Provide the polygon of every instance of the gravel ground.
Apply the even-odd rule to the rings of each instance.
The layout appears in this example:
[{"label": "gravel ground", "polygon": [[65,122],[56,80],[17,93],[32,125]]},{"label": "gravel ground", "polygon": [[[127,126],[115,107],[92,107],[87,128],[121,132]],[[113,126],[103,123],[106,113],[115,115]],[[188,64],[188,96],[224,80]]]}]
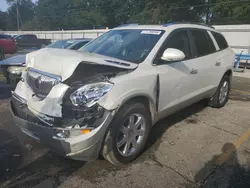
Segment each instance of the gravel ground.
[{"label": "gravel ground", "polygon": [[153,128],[145,150],[137,160],[126,166],[117,167],[110,164],[102,159],[90,162],[75,161],[62,158],[53,153],[43,146],[22,134],[12,122],[8,109],[8,105],[10,94],[9,87],[0,82],[0,187],[35,187],[39,188],[62,187],[107,187],[111,188],[124,187],[215,187],[250,187],[250,175],[249,170],[250,150],[249,139],[250,133],[249,129],[250,125],[250,79],[235,77],[233,79],[233,89],[231,93],[230,100],[224,108],[218,109],[214,109],[206,106],[200,102],[162,120]]}]

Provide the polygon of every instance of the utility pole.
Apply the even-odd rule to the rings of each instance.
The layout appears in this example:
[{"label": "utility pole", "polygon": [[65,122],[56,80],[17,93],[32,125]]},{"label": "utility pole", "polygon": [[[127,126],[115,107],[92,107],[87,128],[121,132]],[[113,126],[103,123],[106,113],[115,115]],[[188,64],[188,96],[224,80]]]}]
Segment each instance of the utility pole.
[{"label": "utility pole", "polygon": [[19,23],[19,15],[18,4],[18,0],[16,0],[16,7],[17,21],[17,30],[19,31],[20,26]]},{"label": "utility pole", "polygon": [[[209,4],[207,7],[206,14],[206,24],[209,24],[209,20],[210,10]],[[206,0],[206,2],[208,5],[210,1],[208,0]]]}]

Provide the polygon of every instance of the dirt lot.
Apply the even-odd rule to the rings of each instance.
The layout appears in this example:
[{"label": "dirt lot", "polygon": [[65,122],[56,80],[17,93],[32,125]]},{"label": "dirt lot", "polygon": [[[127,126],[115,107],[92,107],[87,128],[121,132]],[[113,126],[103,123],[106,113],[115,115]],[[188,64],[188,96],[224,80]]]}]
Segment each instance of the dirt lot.
[{"label": "dirt lot", "polygon": [[8,109],[8,105],[10,94],[9,88],[4,84],[0,84],[0,187],[34,187],[38,188],[63,187],[107,187],[111,188],[124,187],[207,187],[250,187],[250,174],[249,170],[250,160],[250,145],[249,141],[250,133],[250,79],[235,77],[233,79],[233,90],[231,94],[231,99],[225,107],[221,109],[214,109],[206,106],[202,103],[198,103],[159,122],[153,129],[147,146],[143,154],[134,162],[126,166],[120,167],[116,167],[101,159],[88,163],[64,159],[52,153],[46,148],[22,134],[13,124]]}]

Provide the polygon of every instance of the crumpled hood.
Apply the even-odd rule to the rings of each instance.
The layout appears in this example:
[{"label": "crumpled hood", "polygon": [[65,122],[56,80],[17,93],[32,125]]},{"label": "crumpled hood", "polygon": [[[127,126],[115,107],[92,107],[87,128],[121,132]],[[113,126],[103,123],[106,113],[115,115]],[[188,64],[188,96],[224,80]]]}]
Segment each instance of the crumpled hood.
[{"label": "crumpled hood", "polygon": [[129,62],[118,59],[100,55],[87,53],[76,51],[64,49],[43,48],[43,49],[27,54],[26,61],[27,67],[32,67],[38,70],[42,71],[61,76],[62,80],[63,81],[70,77],[73,73],[78,65],[81,63],[90,63],[111,66],[126,69],[135,69],[138,65],[134,63]]},{"label": "crumpled hood", "polygon": [[23,55],[18,55],[11,57],[8,58],[1,61],[0,60],[0,65],[24,65],[25,63],[26,58],[26,54],[21,54]]}]

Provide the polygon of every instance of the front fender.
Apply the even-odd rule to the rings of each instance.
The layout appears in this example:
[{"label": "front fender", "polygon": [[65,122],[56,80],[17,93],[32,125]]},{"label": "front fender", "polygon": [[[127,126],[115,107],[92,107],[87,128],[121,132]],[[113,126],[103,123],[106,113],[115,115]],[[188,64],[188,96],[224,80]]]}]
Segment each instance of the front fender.
[{"label": "front fender", "polygon": [[140,74],[140,75],[136,73],[138,71],[134,71],[133,73],[119,77],[117,77],[117,79],[111,81],[114,83],[114,87],[101,99],[100,99],[98,103],[106,109],[109,110],[113,110],[118,108],[121,106],[127,101],[133,98],[143,96],[141,97],[145,97],[155,106],[156,102],[157,82],[157,75],[151,74],[152,75],[144,74]]}]

